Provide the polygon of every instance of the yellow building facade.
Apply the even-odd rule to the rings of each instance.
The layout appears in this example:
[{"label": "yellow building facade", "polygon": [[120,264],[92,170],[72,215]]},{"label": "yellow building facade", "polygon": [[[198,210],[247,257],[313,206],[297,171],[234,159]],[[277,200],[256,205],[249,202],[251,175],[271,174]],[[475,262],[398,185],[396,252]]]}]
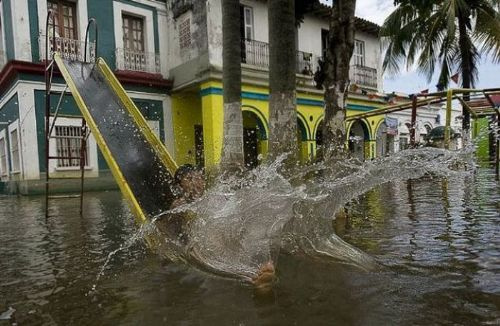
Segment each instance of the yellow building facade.
[{"label": "yellow building facade", "polygon": [[[178,164],[191,164],[202,165],[209,169],[217,165],[221,158],[223,138],[223,86],[221,81],[216,79],[203,82],[191,88],[178,91],[172,93],[172,108],[175,144],[175,156]],[[268,148],[269,123],[269,91],[267,87],[243,83],[242,88],[242,109],[245,138],[245,158],[247,166],[252,167],[257,165],[266,156]],[[300,156],[301,161],[305,163],[313,160],[316,154],[317,146],[321,144],[321,125],[324,115],[324,106],[323,97],[319,91],[305,91],[297,90],[297,140],[299,144]],[[348,148],[360,158],[370,159],[375,157],[376,149],[376,137],[377,131],[386,116],[377,116],[370,118],[348,123],[346,129],[350,139]],[[382,107],[386,102],[360,94],[354,93],[349,95],[347,115],[352,115]]]}]

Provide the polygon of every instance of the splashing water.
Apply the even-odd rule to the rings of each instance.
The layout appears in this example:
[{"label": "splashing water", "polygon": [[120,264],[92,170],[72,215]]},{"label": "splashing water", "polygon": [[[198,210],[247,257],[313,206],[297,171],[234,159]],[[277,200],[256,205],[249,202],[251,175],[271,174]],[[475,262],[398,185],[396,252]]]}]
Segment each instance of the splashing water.
[{"label": "splashing water", "polygon": [[298,254],[318,259],[352,265],[365,270],[373,270],[379,267],[373,258],[347,243],[334,234],[332,223],[336,214],[350,201],[376,186],[387,182],[421,177],[427,175],[434,177],[446,177],[454,175],[469,174],[474,170],[475,164],[472,159],[474,146],[470,146],[457,152],[433,148],[425,148],[403,151],[384,158],[362,163],[354,159],[332,163],[320,163],[287,171],[287,178],[280,171],[284,156],[279,158],[271,164],[261,166],[241,178],[233,177],[226,180],[219,179],[211,189],[198,201],[177,208],[166,214],[186,214],[192,216],[180,237],[165,236],[162,250],[168,258],[182,260],[223,276],[249,280],[256,276],[260,266],[269,261],[276,261],[279,254]]},{"label": "splashing water", "polygon": [[[353,159],[335,162],[324,162],[306,166],[298,166],[286,172],[287,178],[280,172],[286,154],[269,164],[260,166],[241,177],[218,178],[203,197],[192,203],[186,204],[154,217],[118,249],[109,254],[92,288],[94,292],[99,280],[114,255],[121,250],[125,250],[141,239],[146,239],[152,249],[170,260],[186,262],[219,275],[249,281],[257,275],[260,266],[270,261],[276,261],[279,254],[297,254],[317,259],[351,265],[364,270],[374,270],[380,267],[372,257],[342,240],[334,232],[332,223],[336,215],[346,204],[373,188],[387,182],[419,178],[425,175],[432,177],[466,176],[474,172],[476,165],[473,156],[478,141],[487,135],[485,130],[474,142],[459,151],[451,151],[429,147],[402,151],[383,158],[363,162]],[[159,227],[166,217],[182,216],[183,227],[174,227],[174,231]]]}]

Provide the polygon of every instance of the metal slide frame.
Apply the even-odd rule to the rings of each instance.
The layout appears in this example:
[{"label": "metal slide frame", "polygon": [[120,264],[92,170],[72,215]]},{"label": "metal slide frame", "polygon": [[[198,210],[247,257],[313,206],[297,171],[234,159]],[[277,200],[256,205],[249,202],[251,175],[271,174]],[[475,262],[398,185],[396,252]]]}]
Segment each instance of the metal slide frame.
[{"label": "metal slide frame", "polygon": [[[133,212],[141,222],[145,222],[148,216],[139,203],[107,144],[87,106],[61,56],[56,52],[54,59],[72,94],[75,101],[94,136],[99,147],[105,159],[108,164],[117,183],[124,196],[129,203]],[[133,119],[148,142],[156,152],[162,163],[173,176],[177,168],[177,165],[168,152],[160,140],[151,129],[143,116],[130,98],[105,62],[102,58],[98,58],[93,69],[98,69],[105,78],[106,82],[123,105],[127,112]]]},{"label": "metal slide frame", "polygon": [[[50,9],[47,14],[46,21],[45,52],[45,87],[45,157],[46,170],[45,191],[45,213],[46,219],[49,215],[49,199],[76,198],[80,198],[80,205],[79,214],[83,215],[83,199],[84,185],[85,159],[87,152],[87,141],[90,134],[84,118],[82,118],[81,133],[80,139],[81,143],[79,157],[65,156],[52,156],[50,152],[50,139],[63,138],[60,136],[52,136],[53,131],[58,117],[61,104],[68,88],[67,84],[60,96],[53,115],[51,111],[52,78],[54,73],[55,63],[54,59],[55,49],[50,47],[49,36],[49,29],[50,21],[52,21],[52,46],[55,46],[56,42],[55,35],[54,11]],[[61,160],[59,159],[79,160],[80,178],[80,191],[79,195],[50,195],[50,175],[49,164],[51,160]],[[89,31],[92,24],[95,26],[96,50],[97,55],[97,45],[98,29],[95,19],[90,19],[87,26],[84,46],[85,48],[84,61],[87,62],[87,48]],[[52,52],[52,56],[49,62],[49,53]],[[52,122],[49,120],[53,118]]]}]

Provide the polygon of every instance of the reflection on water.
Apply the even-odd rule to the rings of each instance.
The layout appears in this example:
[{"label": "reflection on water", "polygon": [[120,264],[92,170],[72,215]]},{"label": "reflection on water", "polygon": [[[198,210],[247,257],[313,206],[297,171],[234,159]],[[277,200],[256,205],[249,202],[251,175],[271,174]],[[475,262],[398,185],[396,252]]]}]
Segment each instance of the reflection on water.
[{"label": "reflection on water", "polygon": [[108,264],[95,292],[90,291],[109,253],[124,244],[137,230],[131,214],[118,192],[88,194],[85,198],[84,217],[78,215],[78,203],[70,199],[53,202],[51,216],[47,221],[44,216],[43,198],[0,197],[0,314],[11,307],[16,309],[10,320],[0,322],[38,325],[95,324],[218,324],[225,325],[284,324],[422,324],[449,323],[468,324],[500,322],[500,215],[500,190],[491,170],[482,168],[473,176],[451,175],[446,178],[425,178],[408,181],[397,181],[379,186],[349,204],[347,218],[337,219],[332,227],[344,240],[368,253],[386,267],[376,272],[366,272],[344,265],[328,263],[282,252],[277,259],[279,280],[273,298],[263,299],[254,297],[251,287],[199,271],[186,265],[162,261],[141,243],[137,243],[127,250],[118,252]]}]

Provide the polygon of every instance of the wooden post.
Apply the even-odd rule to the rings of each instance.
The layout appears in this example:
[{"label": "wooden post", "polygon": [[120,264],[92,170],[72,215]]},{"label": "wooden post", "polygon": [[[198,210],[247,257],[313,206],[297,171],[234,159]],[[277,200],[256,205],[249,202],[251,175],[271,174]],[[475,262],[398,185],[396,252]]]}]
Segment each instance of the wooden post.
[{"label": "wooden post", "polygon": [[416,127],[417,107],[417,97],[416,95],[412,95],[412,107],[411,120],[410,139],[410,147],[415,149],[416,145]]},{"label": "wooden post", "polygon": [[449,89],[447,92],[447,97],[446,118],[446,123],[445,128],[444,143],[445,149],[449,149],[450,142],[451,126],[451,114],[452,108],[453,90]]}]

